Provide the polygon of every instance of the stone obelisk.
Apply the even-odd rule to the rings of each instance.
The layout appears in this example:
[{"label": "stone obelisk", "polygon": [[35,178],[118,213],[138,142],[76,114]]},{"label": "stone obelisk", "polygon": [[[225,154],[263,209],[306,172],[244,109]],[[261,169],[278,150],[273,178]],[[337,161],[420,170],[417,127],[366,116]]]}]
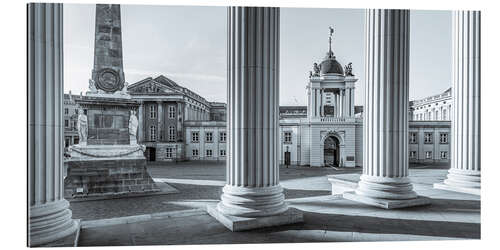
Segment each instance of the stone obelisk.
[{"label": "stone obelisk", "polygon": [[96,7],[95,32],[94,55],[94,66],[92,72],[92,80],[96,83],[96,87],[104,90],[107,92],[113,92],[113,86],[106,83],[112,83],[112,80],[116,77],[117,88],[122,89],[125,81],[123,66],[121,20],[120,5],[114,4],[97,4]]},{"label": "stone obelisk", "polygon": [[96,15],[94,65],[87,95],[75,101],[80,106],[78,124],[80,140],[78,145],[74,145],[69,148],[71,157],[68,163],[68,174],[65,181],[65,198],[85,198],[93,196],[106,196],[127,195],[134,193],[154,192],[159,191],[147,171],[144,154],[145,146],[137,144],[138,119],[136,115],[139,103],[132,99],[127,92],[123,68],[120,5],[96,4]]}]

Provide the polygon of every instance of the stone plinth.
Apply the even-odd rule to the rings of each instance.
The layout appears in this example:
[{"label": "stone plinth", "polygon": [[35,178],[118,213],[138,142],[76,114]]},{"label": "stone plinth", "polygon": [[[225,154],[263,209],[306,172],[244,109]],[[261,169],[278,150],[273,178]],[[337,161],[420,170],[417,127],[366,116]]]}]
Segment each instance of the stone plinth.
[{"label": "stone plinth", "polygon": [[381,208],[388,209],[394,209],[401,208],[419,206],[431,204],[431,200],[427,197],[419,196],[409,199],[392,199],[372,198],[368,196],[360,195],[355,192],[343,192],[343,198],[354,201]]},{"label": "stone plinth", "polygon": [[67,199],[87,198],[99,196],[114,197],[122,197],[128,194],[148,193],[161,191],[156,185],[147,171],[146,160],[144,156],[145,145],[138,145],[129,132],[130,111],[138,108],[138,103],[128,99],[91,96],[87,96],[77,102],[81,107],[87,110],[88,126],[88,138],[86,144],[73,145],[69,148],[70,158],[67,162],[67,175],[64,182],[64,194]]},{"label": "stone plinth", "polygon": [[80,198],[107,195],[118,195],[157,192],[160,191],[147,171],[146,163],[145,159],[104,159],[100,160],[72,160],[68,161],[68,173],[65,179],[65,196],[67,199],[74,198]]},{"label": "stone plinth", "polygon": [[270,227],[290,224],[299,223],[303,222],[303,214],[300,210],[293,208],[289,208],[283,213],[275,215],[262,217],[243,217],[225,214],[219,211],[216,205],[207,205],[207,212],[213,217],[230,230],[234,232],[250,230],[260,228]]}]

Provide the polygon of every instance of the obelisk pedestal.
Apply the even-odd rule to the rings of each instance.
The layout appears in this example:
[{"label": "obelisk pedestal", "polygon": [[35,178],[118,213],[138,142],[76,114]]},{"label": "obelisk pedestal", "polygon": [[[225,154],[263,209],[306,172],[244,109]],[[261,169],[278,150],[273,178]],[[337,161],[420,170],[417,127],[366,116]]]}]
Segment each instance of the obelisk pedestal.
[{"label": "obelisk pedestal", "polygon": [[301,222],[303,219],[301,211],[287,207],[282,188],[279,183],[278,146],[279,108],[279,8],[233,7],[228,7],[229,34],[228,39],[228,120],[227,124],[228,138],[228,158],[226,162],[226,184],[223,189],[223,194],[217,206],[208,206],[208,213],[214,217],[232,231],[238,231]]},{"label": "obelisk pedestal", "polygon": [[132,99],[128,93],[123,70],[120,5],[106,4],[96,4],[96,15],[94,59],[94,66],[89,84],[89,90],[86,95],[75,101],[81,108],[78,120],[79,133],[81,135],[80,144],[68,147],[71,156],[68,160],[68,173],[65,180],[65,198],[70,199],[81,199],[101,197],[119,197],[133,195],[147,194],[160,191],[147,171],[146,160],[144,156],[145,146],[137,144],[137,132],[142,130],[136,114],[139,108],[140,103]]}]

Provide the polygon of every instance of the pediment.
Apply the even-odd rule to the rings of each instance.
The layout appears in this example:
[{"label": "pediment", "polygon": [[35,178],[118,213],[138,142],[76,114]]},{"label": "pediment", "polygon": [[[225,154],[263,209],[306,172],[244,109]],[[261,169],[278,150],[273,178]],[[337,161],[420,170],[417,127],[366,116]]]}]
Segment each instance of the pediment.
[{"label": "pediment", "polygon": [[171,87],[167,86],[164,84],[158,82],[154,79],[150,78],[148,78],[144,80],[136,83],[129,87],[128,90],[130,93],[134,93],[139,94],[137,93],[152,94],[172,94],[179,93],[179,92]]}]

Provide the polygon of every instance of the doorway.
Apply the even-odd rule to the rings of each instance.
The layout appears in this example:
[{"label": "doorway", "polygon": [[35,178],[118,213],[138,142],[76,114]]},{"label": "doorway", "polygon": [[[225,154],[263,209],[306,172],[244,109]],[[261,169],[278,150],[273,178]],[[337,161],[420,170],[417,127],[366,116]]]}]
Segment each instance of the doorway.
[{"label": "doorway", "polygon": [[340,153],[339,140],[334,136],[328,136],[324,141],[324,162],[325,166],[338,167],[340,167]]},{"label": "doorway", "polygon": [[152,147],[147,147],[145,152],[147,161],[156,161],[156,148]]}]

